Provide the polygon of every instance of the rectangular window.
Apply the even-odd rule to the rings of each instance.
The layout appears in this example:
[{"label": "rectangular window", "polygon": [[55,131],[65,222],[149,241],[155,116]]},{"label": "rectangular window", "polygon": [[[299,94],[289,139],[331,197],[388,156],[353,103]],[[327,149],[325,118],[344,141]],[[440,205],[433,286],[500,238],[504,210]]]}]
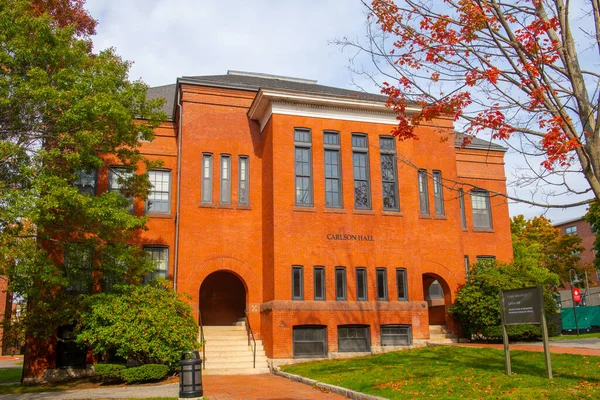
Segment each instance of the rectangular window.
[{"label": "rectangular window", "polygon": [[494,256],[482,255],[478,255],[480,256],[476,256],[476,262],[479,263],[495,263],[496,259],[496,257]]},{"label": "rectangular window", "polygon": [[486,191],[471,191],[473,221],[474,228],[479,229],[492,229],[491,211],[489,193]]},{"label": "rectangular window", "polygon": [[[119,194],[123,194],[121,192],[122,182],[127,180],[132,177],[133,173],[132,171],[122,167],[111,167],[109,170],[109,179],[108,192],[118,192]],[[134,209],[133,199],[129,198],[127,199],[131,202],[127,208],[129,212],[133,213]]]},{"label": "rectangular window", "polygon": [[380,301],[384,301],[388,300],[387,279],[387,274],[386,269],[382,268],[378,268],[376,271],[377,295],[377,299]]},{"label": "rectangular window", "polygon": [[159,277],[164,279],[168,279],[169,266],[168,262],[169,258],[169,251],[168,247],[158,246],[145,246],[144,250],[149,258],[152,260],[155,265],[155,272],[151,273],[144,277],[144,282],[147,283]]},{"label": "rectangular window", "polygon": [[466,275],[468,278],[469,273],[470,265],[469,257],[470,256],[466,255],[464,257],[464,263]]},{"label": "rectangular window", "polygon": [[445,215],[444,207],[443,192],[443,186],[442,182],[441,171],[433,171],[432,174],[433,179],[434,199],[435,213],[437,216],[441,216]]},{"label": "rectangular window", "polygon": [[370,343],[369,326],[338,326],[338,352],[370,352]]},{"label": "rectangular window", "polygon": [[85,349],[81,349],[75,341],[76,336],[74,325],[67,325],[58,328],[57,336],[60,340],[57,341],[56,348],[56,368],[76,368],[81,369],[86,368],[86,355],[87,351]]},{"label": "rectangular window", "polygon": [[213,163],[213,158],[212,154],[205,153],[202,157],[202,195],[201,202],[205,204],[212,204],[212,195]]},{"label": "rectangular window", "polygon": [[356,295],[358,301],[367,301],[368,299],[367,279],[366,268],[356,268]]},{"label": "rectangular window", "polygon": [[420,215],[429,215],[428,189],[427,176],[427,171],[422,169],[418,171],[419,198],[420,204]]},{"label": "rectangular window", "polygon": [[146,211],[149,213],[170,213],[170,203],[171,171],[159,170],[150,170],[148,173],[149,180],[151,184],[151,188],[146,203]]},{"label": "rectangular window", "polygon": [[304,300],[303,293],[304,289],[303,284],[303,266],[292,266],[292,300]]},{"label": "rectangular window", "polygon": [[382,346],[403,346],[412,344],[412,340],[411,327],[408,325],[380,325],[380,337]]},{"label": "rectangular window", "polygon": [[345,267],[335,267],[335,278],[336,296],[336,300],[340,301],[341,300],[346,300],[346,271]]},{"label": "rectangular window", "polygon": [[314,267],[314,300],[326,300],[325,271],[324,267],[320,266],[318,267]]},{"label": "rectangular window", "polygon": [[231,156],[229,155],[222,154],[221,157],[220,187],[220,204],[231,204]]},{"label": "rectangular window", "polygon": [[294,133],[295,147],[295,189],[296,205],[301,206],[312,206],[313,202],[312,187],[312,163],[311,134],[310,130],[302,129],[295,129]]},{"label": "rectangular window", "polygon": [[93,266],[92,247],[84,243],[66,243],[64,249],[64,267],[65,277],[68,281],[67,292],[80,293],[87,293],[91,292],[92,286],[92,272]]},{"label": "rectangular window", "polygon": [[239,163],[238,192],[238,204],[243,205],[249,205],[249,158],[246,156],[239,156]]},{"label": "rectangular window", "polygon": [[370,190],[369,171],[368,148],[368,141],[366,135],[358,134],[352,134],[353,165],[354,187],[355,209],[371,209],[371,199]]},{"label": "rectangular window", "polygon": [[565,228],[565,234],[570,235],[577,235],[577,226],[570,226]]},{"label": "rectangular window", "polygon": [[327,355],[327,334],[326,327],[322,326],[295,326],[293,329],[293,354],[295,358],[323,357]]},{"label": "rectangular window", "polygon": [[382,182],[383,204],[384,210],[399,211],[398,191],[397,170],[395,139],[392,137],[380,137],[380,156],[381,164]]},{"label": "rectangular window", "polygon": [[80,193],[95,196],[96,194],[97,175],[97,171],[95,170],[88,171],[84,170],[79,170],[81,171],[77,171],[77,179],[75,185],[78,189]]},{"label": "rectangular window", "polygon": [[397,299],[400,301],[408,301],[408,294],[406,274],[406,269],[402,268],[398,268],[396,271],[397,294]]},{"label": "rectangular window", "polygon": [[324,131],[324,151],[325,173],[325,183],[326,207],[337,208],[342,207],[341,184],[341,171],[340,148],[340,140],[338,132]]},{"label": "rectangular window", "polygon": [[467,230],[466,213],[465,209],[464,192],[462,188],[458,189],[459,199],[460,212],[462,228]]}]

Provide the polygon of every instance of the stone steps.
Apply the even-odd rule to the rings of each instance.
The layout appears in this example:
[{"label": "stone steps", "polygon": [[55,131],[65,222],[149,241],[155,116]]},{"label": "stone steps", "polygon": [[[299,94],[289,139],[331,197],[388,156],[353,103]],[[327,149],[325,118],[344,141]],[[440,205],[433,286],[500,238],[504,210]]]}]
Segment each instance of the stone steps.
[{"label": "stone steps", "polygon": [[448,330],[447,326],[443,325],[430,325],[429,329],[430,333],[430,338],[427,342],[434,344],[450,344],[459,342],[457,336]]},{"label": "stone steps", "polygon": [[257,364],[257,368],[242,368],[226,369],[222,368],[214,369],[207,369],[203,370],[203,375],[244,375],[265,374],[269,374],[270,370],[268,367],[260,368],[259,369]]}]

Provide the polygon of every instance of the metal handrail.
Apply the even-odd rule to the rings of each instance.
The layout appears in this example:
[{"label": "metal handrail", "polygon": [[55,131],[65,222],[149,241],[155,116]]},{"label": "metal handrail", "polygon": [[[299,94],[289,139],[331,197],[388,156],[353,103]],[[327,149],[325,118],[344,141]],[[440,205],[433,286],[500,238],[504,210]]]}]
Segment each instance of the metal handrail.
[{"label": "metal handrail", "polygon": [[199,321],[200,331],[202,350],[202,369],[205,369],[206,365],[206,361],[205,352],[206,342],[204,338],[203,326],[201,314],[201,310],[199,310]]},{"label": "metal handrail", "polygon": [[248,336],[248,345],[250,348],[250,341],[251,337],[254,345],[253,350],[253,368],[256,368],[256,342],[250,324],[249,318],[245,310],[244,312],[246,323],[246,328]]}]

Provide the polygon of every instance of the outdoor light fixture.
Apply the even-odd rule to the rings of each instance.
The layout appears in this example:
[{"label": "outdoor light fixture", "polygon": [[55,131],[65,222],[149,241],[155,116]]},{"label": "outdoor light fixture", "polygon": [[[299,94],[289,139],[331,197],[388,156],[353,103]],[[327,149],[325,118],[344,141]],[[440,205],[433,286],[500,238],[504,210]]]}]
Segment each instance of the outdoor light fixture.
[{"label": "outdoor light fixture", "polygon": [[203,396],[202,377],[202,373],[201,369],[202,363],[198,350],[186,351],[182,353],[180,362],[180,376],[179,378],[180,382],[179,399],[199,399]]},{"label": "outdoor light fixture", "polygon": [[[577,337],[579,337],[579,330],[577,317],[575,300],[574,295],[574,289],[573,285],[581,282],[581,281],[577,276],[576,272],[574,269],[570,269],[569,272],[570,283],[570,287],[572,302],[574,316],[575,322],[576,327]],[[572,275],[573,272],[573,277]],[[574,275],[574,280],[573,278]]]}]

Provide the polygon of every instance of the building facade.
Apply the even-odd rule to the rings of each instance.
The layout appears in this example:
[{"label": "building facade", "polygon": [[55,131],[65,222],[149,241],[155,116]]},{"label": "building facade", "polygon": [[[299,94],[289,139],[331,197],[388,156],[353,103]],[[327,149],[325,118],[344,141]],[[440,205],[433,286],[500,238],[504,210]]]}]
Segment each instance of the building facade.
[{"label": "building facade", "polygon": [[[154,141],[142,144],[146,157],[163,161],[163,167],[149,172],[154,188],[147,202],[135,202],[134,213],[149,215],[148,230],[141,233],[141,243],[157,262],[157,273],[173,280],[175,291],[191,294],[190,305],[201,326],[233,325],[247,317],[255,338],[262,341],[267,358],[277,360],[317,356],[325,357],[345,351],[377,351],[430,339],[430,325],[442,325],[457,330],[446,311],[466,276],[468,265],[480,258],[512,259],[508,205],[502,194],[506,193],[503,147],[476,139],[464,147],[455,135],[451,118],[434,120],[415,129],[419,139],[400,142],[389,134],[398,121],[385,105],[386,97],[317,85],[315,81],[230,71],[227,75],[179,78],[175,84],[149,89],[149,96],[166,98],[165,110],[171,118],[157,129]],[[97,194],[111,189],[111,171],[116,165],[98,172]]]}]

